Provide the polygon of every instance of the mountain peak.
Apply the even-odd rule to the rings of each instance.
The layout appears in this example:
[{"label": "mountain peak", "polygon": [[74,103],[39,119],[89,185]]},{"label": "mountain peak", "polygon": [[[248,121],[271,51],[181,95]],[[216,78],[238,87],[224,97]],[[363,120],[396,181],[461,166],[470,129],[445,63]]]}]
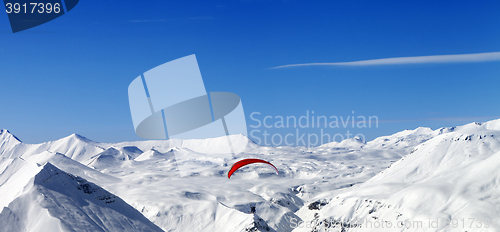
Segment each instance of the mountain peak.
[{"label": "mountain peak", "polygon": [[[45,182],[53,176],[58,175],[63,173],[65,173],[53,165],[49,162],[48,162],[46,163],[45,163],[40,171],[36,176],[40,183],[44,183]],[[35,179],[35,183],[37,182]]]},{"label": "mountain peak", "polygon": [[[45,230],[52,231],[59,228],[61,224],[68,228],[79,230],[83,228],[89,231],[163,231],[135,209],[120,198],[97,185],[82,178],[66,172],[47,162],[39,171],[35,173],[31,183],[21,187],[22,193],[8,203],[0,213],[0,224],[4,226],[5,231],[21,231],[32,228],[32,224]],[[39,215],[32,218],[31,215]]]},{"label": "mountain peak", "polygon": [[89,142],[93,143],[95,142],[81,135],[74,133],[69,136],[67,137],[72,138],[74,138],[85,142]]},{"label": "mountain peak", "polygon": [[5,140],[9,138],[13,138],[14,139],[18,142],[23,142],[9,131],[10,130],[4,129],[0,129],[0,141]]}]

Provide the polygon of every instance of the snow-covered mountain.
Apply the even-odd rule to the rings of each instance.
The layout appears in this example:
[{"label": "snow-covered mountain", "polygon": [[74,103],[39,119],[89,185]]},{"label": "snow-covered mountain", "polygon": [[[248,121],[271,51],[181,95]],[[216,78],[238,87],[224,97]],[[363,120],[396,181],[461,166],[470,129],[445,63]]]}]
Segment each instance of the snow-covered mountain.
[{"label": "snow-covered mountain", "polygon": [[355,138],[351,138],[343,140],[340,142],[332,142],[321,145],[320,147],[328,147],[333,148],[331,147],[342,148],[361,148],[366,145],[365,141],[358,137],[353,137]]},{"label": "snow-covered mountain", "polygon": [[[295,231],[340,231],[343,226],[346,231],[460,231],[498,231],[500,214],[500,119],[484,123],[472,123],[454,128],[443,129],[424,134],[436,136],[414,147],[411,152],[388,168],[364,183],[345,191],[335,191],[324,193],[316,200],[323,205],[314,209],[303,207],[298,214],[304,221],[309,223],[310,228],[300,227]],[[345,224],[336,224],[331,222],[342,222]],[[383,138],[377,138],[374,142]]]},{"label": "snow-covered mountain", "polygon": [[[16,158],[10,163],[19,170],[9,168],[2,173],[2,177],[7,177],[11,174],[22,178],[22,180],[8,178],[2,185],[2,189],[6,183],[17,196],[0,213],[0,231],[111,231],[163,231],[147,219],[142,214],[119,198],[98,186],[84,179],[62,171],[49,163],[42,166],[33,166],[34,163],[26,162],[20,158]],[[30,173],[24,172],[20,175],[22,169]]]},{"label": "snow-covered mountain", "polygon": [[[343,231],[381,231],[362,224],[362,220],[373,222],[389,222],[446,219],[460,219],[470,217],[487,220],[498,220],[500,213],[500,172],[496,171],[500,164],[500,119],[484,123],[473,123],[458,127],[437,129],[421,128],[403,131],[367,142],[354,138],[313,148],[297,147],[260,147],[242,135],[230,136],[232,145],[247,144],[245,152],[227,157],[227,151],[218,150],[219,145],[227,141],[225,137],[211,139],[125,142],[112,144],[95,142],[75,134],[56,141],[39,144],[25,144],[6,130],[0,130],[0,205],[3,209],[0,214],[0,225],[7,223],[0,231],[124,231]],[[227,173],[233,163],[244,158],[260,158],[272,162],[279,170],[278,176],[268,166],[256,164],[243,167],[228,180]],[[179,165],[192,167],[200,171],[181,177],[179,173]],[[438,228],[431,228],[427,231],[453,231],[458,228],[445,228],[441,222]],[[469,231],[495,230],[491,228],[465,228]],[[200,150],[209,152],[211,156],[205,156]],[[406,231],[418,231],[409,227]]]},{"label": "snow-covered mountain", "polygon": [[8,130],[3,129],[1,130],[0,131],[0,154],[2,154],[2,156],[7,152],[22,143],[21,142],[21,141],[9,132]]}]

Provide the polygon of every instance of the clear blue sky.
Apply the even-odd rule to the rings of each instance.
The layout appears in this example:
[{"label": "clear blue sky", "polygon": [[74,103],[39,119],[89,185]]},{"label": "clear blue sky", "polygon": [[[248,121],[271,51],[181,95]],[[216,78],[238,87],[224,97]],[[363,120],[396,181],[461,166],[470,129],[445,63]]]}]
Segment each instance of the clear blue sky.
[{"label": "clear blue sky", "polygon": [[[83,0],[69,13],[43,25],[15,34],[11,32],[6,12],[0,14],[0,58],[0,128],[8,129],[26,143],[35,143],[57,139],[76,132],[95,141],[110,142],[141,139],[135,135],[128,105],[127,88],[131,81],[142,73],[160,64],[191,54],[196,54],[207,91],[224,91],[236,93],[241,97],[249,125],[254,124],[248,116],[253,112],[261,112],[262,116],[291,115],[298,117],[313,109],[316,115],[351,116],[354,109],[356,115],[376,115],[380,121],[378,128],[351,131],[351,133],[364,133],[368,139],[422,126],[435,128],[500,118],[500,61],[460,63],[395,65],[350,67],[314,66],[268,69],[282,65],[318,62],[344,62],[384,58],[477,53],[500,51],[500,1],[323,1],[273,0],[209,1],[91,1]],[[272,129],[272,133],[286,133],[290,130]],[[345,133],[345,129],[332,130],[328,133]]]}]

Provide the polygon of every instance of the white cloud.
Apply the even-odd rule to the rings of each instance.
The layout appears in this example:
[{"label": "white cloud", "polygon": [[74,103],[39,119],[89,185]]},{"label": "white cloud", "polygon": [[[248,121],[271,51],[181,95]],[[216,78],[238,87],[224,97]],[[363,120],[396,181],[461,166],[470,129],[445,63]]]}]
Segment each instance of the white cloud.
[{"label": "white cloud", "polygon": [[129,22],[138,23],[153,22],[161,22],[170,21],[166,19],[155,19],[153,20],[129,20]]},{"label": "white cloud", "polygon": [[486,53],[461,54],[449,55],[438,55],[426,56],[404,57],[400,57],[377,59],[346,62],[320,63],[315,63],[293,64],[274,67],[271,69],[280,68],[292,67],[305,66],[367,66],[390,65],[415,64],[445,63],[458,63],[481,62],[496,61],[500,61],[500,52],[490,52]]},{"label": "white cloud", "polygon": [[129,20],[128,22],[136,23],[140,23],[159,22],[165,22],[184,21],[199,21],[210,20],[214,18],[212,17],[191,17],[189,18],[168,19],[155,19],[149,20],[151,19],[143,20]]}]

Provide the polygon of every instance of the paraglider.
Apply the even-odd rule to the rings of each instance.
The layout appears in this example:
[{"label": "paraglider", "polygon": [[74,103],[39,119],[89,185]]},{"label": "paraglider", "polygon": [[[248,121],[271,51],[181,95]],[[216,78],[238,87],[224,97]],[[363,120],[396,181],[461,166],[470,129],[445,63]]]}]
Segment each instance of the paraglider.
[{"label": "paraglider", "polygon": [[228,173],[228,179],[230,179],[231,175],[237,170],[240,168],[249,164],[256,163],[262,163],[270,165],[272,167],[273,167],[277,174],[279,174],[279,172],[277,168],[272,164],[271,163],[264,160],[252,158],[248,159],[244,159],[237,162],[233,164],[231,168]]}]

